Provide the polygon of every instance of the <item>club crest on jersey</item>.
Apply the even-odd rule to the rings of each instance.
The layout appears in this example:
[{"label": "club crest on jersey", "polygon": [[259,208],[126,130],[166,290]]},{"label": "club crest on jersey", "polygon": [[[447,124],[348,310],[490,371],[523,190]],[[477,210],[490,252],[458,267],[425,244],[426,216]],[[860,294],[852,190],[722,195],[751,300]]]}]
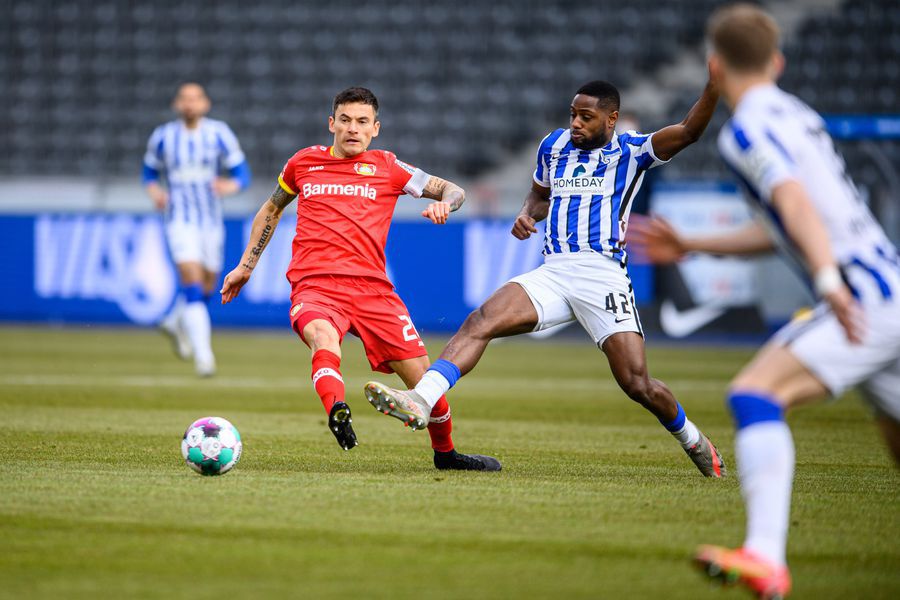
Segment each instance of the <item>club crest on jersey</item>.
[{"label": "club crest on jersey", "polygon": [[364,175],[369,176],[375,175],[376,171],[376,165],[368,163],[355,163],[354,168],[355,172],[360,175]]}]

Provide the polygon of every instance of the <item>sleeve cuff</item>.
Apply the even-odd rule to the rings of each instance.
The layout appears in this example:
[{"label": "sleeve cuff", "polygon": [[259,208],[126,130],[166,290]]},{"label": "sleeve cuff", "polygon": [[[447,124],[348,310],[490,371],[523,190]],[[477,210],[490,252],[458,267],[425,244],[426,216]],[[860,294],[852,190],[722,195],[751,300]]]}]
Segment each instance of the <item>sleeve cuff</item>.
[{"label": "sleeve cuff", "polygon": [[651,169],[654,166],[668,163],[672,159],[663,160],[659,158],[655,153],[653,146],[652,140],[655,132],[649,136],[646,142],[648,146],[648,153],[652,158],[654,162],[650,165]]},{"label": "sleeve cuff", "polygon": [[416,169],[405,185],[403,189],[404,192],[414,197],[418,198],[422,197],[424,189],[431,177],[429,174],[420,169]]},{"label": "sleeve cuff", "polygon": [[230,154],[222,164],[227,169],[231,169],[237,166],[246,161],[246,157],[242,151],[237,151],[237,152]]}]

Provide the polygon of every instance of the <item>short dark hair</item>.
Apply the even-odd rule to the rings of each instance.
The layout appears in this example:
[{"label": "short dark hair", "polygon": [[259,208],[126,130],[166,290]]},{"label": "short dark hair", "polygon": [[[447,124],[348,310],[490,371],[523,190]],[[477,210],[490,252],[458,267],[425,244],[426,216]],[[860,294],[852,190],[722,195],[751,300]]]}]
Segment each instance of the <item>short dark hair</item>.
[{"label": "short dark hair", "polygon": [[371,90],[363,87],[350,87],[338,93],[335,97],[333,103],[333,114],[335,113],[338,106],[351,103],[359,103],[371,105],[377,115],[379,106],[377,98]]},{"label": "short dark hair", "polygon": [[778,51],[780,40],[780,31],[776,22],[769,14],[759,7],[751,4],[742,3],[719,8],[710,18],[707,25],[707,39],[715,52],[722,57],[726,65],[739,72],[746,73],[757,73],[766,69],[773,55]]},{"label": "short dark hair", "polygon": [[576,93],[576,95],[586,95],[596,98],[598,106],[612,111],[619,111],[620,103],[620,96],[619,92],[615,86],[608,82],[600,80],[596,80],[587,83],[581,86]]}]

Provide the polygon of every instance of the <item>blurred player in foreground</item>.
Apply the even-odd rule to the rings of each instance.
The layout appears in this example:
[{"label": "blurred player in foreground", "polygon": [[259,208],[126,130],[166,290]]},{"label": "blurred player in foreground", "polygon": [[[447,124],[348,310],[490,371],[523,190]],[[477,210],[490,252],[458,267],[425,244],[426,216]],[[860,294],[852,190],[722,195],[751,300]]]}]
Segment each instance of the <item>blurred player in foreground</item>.
[{"label": "blurred player in foreground", "polygon": [[733,115],[720,132],[718,143],[723,158],[745,185],[752,204],[769,229],[757,222],[726,236],[684,240],[662,220],[634,224],[632,242],[654,262],[672,262],[693,251],[721,254],[754,254],[780,247],[787,258],[809,275],[821,303],[811,316],[795,319],[773,337],[731,383],[728,400],[736,425],[736,460],[747,513],[747,530],[743,548],[733,550],[708,545],[700,548],[695,560],[709,575],[743,583],[762,598],[780,598],[789,593],[792,584],[786,564],[786,545],[795,454],[791,433],[783,418],[786,409],[830,396],[836,397],[858,383],[878,413],[880,425],[896,458],[900,461],[900,263],[896,247],[890,242],[861,199],[818,114],[795,97],[780,90],[775,83],[783,68],[777,25],[770,16],[752,5],[738,5],[715,12],[708,25],[711,70]]},{"label": "blurred player in foreground", "polygon": [[[220,199],[248,187],[250,180],[250,170],[236,137],[224,122],[204,117],[210,109],[210,102],[203,88],[195,83],[185,83],[179,87],[172,105],[179,118],[157,127],[150,137],[143,167],[143,183],[156,208],[165,214],[165,232],[169,249],[178,271],[181,289],[173,308],[160,324],[161,330],[171,337],[177,354],[184,359],[194,358],[197,373],[202,377],[215,374],[215,359],[212,351],[210,318],[206,304],[216,284],[223,263],[224,241],[224,225]],[[164,175],[167,186],[160,184]],[[223,170],[228,177],[219,176]]]},{"label": "blurred player in foreground", "polygon": [[[433,404],[464,375],[473,369],[492,339],[544,329],[577,320],[606,355],[612,374],[624,393],[652,413],[677,440],[701,472],[707,477],[721,477],[726,471],[719,452],[689,419],[666,385],[648,375],[642,332],[626,267],[625,235],[631,204],[648,169],[663,164],[700,137],[714,112],[719,92],[710,84],[682,122],[647,135],[634,132],[614,133],[620,102],[618,90],[608,82],[594,81],[581,86],[571,103],[570,129],[556,129],[541,141],[531,187],[511,234],[523,240],[536,232],[535,223],[549,217],[545,237],[545,262],[540,268],[510,280],[470,315],[413,391],[395,390],[373,381],[364,389],[372,405],[406,420],[417,429],[423,427]],[[549,397],[547,410],[558,409]]]},{"label": "blurred player in foreground", "polygon": [[[361,338],[372,369],[384,373],[395,373],[410,387],[416,384],[430,365],[427,353],[405,307],[386,275],[384,250],[393,211],[400,194],[434,199],[421,214],[436,224],[445,224],[450,213],[461,208],[466,196],[460,187],[398,160],[391,152],[367,149],[380,130],[377,98],[366,88],[349,88],[336,95],[328,127],[334,135],[333,146],[312,146],[299,151],[285,165],[275,190],[254,219],[250,240],[239,265],[226,276],[221,292],[223,304],[233,300],[247,281],[276,228],[285,207],[299,196],[292,260],[287,275],[292,287],[290,316],[293,329],[312,350],[312,381],[329,417],[329,427],[345,451],[358,445],[340,372],[341,342],[348,330]],[[437,469],[500,471],[501,465],[494,457],[459,454],[454,448],[449,404],[443,394],[426,416]]]}]

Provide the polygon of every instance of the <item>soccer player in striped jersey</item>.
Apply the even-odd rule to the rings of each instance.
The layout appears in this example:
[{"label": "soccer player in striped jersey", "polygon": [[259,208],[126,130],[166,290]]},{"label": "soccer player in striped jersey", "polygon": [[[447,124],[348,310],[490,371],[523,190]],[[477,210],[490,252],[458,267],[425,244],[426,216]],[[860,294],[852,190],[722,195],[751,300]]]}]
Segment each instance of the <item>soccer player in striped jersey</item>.
[{"label": "soccer player in striped jersey", "polygon": [[744,4],[721,9],[711,17],[708,27],[710,67],[733,117],[721,129],[717,143],[724,160],[742,182],[759,219],[737,233],[693,239],[683,238],[659,219],[636,227],[637,238],[650,260],[669,263],[689,252],[747,255],[779,249],[808,281],[821,302],[812,313],[795,319],[776,334],[731,383],[728,400],[737,429],[735,452],[747,516],[745,541],[737,551],[710,545],[700,547],[695,560],[710,576],[739,581],[763,598],[782,598],[790,592],[791,580],[786,563],[786,546],[795,455],[791,433],[784,419],[785,409],[838,395],[857,384],[870,403],[897,462],[900,458],[900,255],[862,200],[830,138],[821,117],[799,99],[779,89],[775,82],[783,67],[777,23],[758,7]]},{"label": "soccer player in striped jersey", "polygon": [[714,112],[719,92],[710,83],[683,121],[647,135],[634,132],[615,134],[620,101],[617,89],[608,82],[592,81],[579,88],[571,103],[570,128],[553,130],[540,144],[531,189],[511,231],[516,238],[525,239],[537,231],[534,223],[547,218],[544,249],[545,263],[538,269],[512,279],[469,316],[413,391],[394,390],[374,381],[366,385],[365,393],[375,408],[397,412],[421,428],[430,406],[462,376],[471,371],[492,339],[535,331],[577,320],[605,354],[614,377],[625,394],[651,412],[677,440],[705,477],[720,477],[726,472],[719,452],[691,421],[666,385],[648,375],[642,331],[627,270],[625,236],[631,204],[647,170],[664,163],[699,138]]},{"label": "soccer player in striped jersey", "polygon": [[[161,330],[172,339],[176,352],[184,360],[193,356],[198,375],[206,377],[215,374],[215,361],[211,345],[210,318],[206,304],[222,269],[224,246],[224,228],[221,199],[248,187],[250,180],[250,169],[235,135],[224,122],[204,117],[210,109],[210,102],[203,88],[195,83],[184,83],[178,89],[172,106],[180,118],[159,126],[152,132],[143,163],[143,183],[156,208],[164,214],[166,238],[171,255],[177,267],[181,288],[173,308],[160,324]],[[166,187],[160,181],[164,176]]]}]

